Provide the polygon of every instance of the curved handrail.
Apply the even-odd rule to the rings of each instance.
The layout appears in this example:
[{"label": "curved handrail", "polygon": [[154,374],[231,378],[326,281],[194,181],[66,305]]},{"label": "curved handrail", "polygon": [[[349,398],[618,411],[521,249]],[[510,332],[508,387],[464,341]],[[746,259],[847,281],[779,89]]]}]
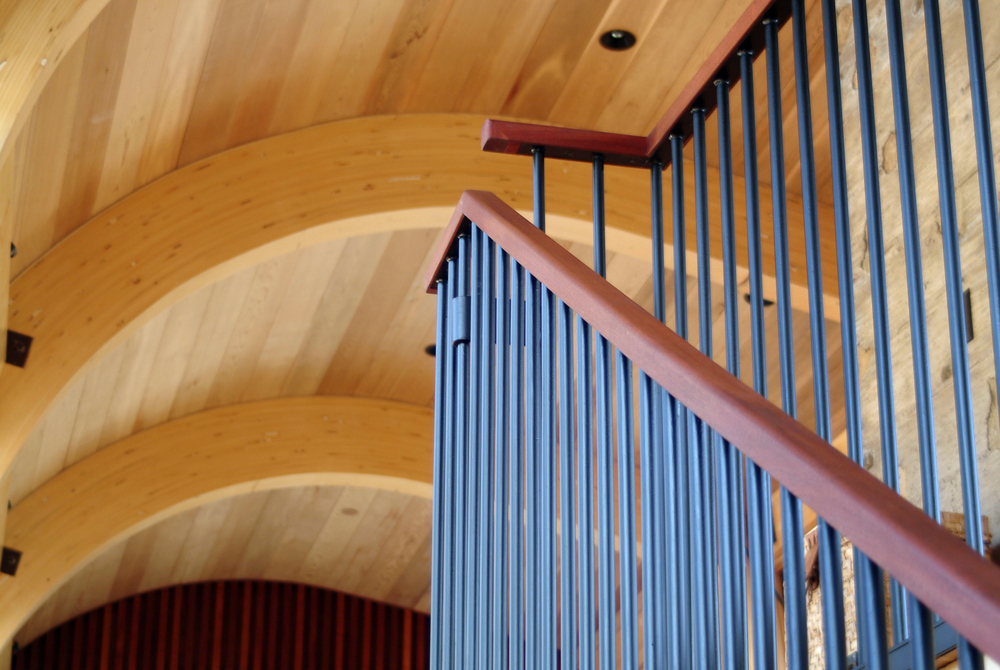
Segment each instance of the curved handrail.
[{"label": "curved handrail", "polygon": [[505,251],[667,391],[836,528],[972,643],[993,658],[1000,658],[1000,571],[905,499],[690,345],[491,193],[479,191],[464,192],[426,277],[428,292],[436,292],[436,281],[459,233],[472,221]]}]

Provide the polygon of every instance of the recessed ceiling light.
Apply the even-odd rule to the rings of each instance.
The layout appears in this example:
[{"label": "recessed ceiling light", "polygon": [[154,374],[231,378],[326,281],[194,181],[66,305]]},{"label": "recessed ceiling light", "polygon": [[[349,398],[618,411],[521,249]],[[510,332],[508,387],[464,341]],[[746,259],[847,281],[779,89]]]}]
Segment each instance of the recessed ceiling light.
[{"label": "recessed ceiling light", "polygon": [[628,31],[619,29],[615,29],[606,32],[600,38],[601,45],[610,50],[615,51],[627,50],[636,44],[636,38],[634,34]]}]

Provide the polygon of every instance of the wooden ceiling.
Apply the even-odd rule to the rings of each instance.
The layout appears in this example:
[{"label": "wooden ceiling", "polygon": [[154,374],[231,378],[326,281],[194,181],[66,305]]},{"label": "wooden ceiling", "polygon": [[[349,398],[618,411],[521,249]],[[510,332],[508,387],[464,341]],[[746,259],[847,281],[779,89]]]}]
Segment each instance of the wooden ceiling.
[{"label": "wooden ceiling", "polygon": [[[321,0],[111,0],[81,37],[61,58],[15,145],[14,239],[20,252],[14,260],[13,276],[97,212],[171,170],[240,144],[324,122],[367,115],[431,112],[471,112],[632,134],[648,132],[749,2],[745,0],[587,0],[396,0],[328,2]],[[783,96],[789,190],[799,193],[794,94],[788,33],[783,30]],[[618,53],[600,48],[596,37],[611,27],[632,29],[640,39],[635,49]],[[824,133],[825,103],[821,53],[810,54],[817,133]],[[828,159],[818,153],[821,194],[828,192]],[[810,28],[819,31],[818,3],[809,1]],[[758,64],[757,105],[764,110],[762,62]],[[714,128],[709,129],[709,162],[718,164]],[[733,140],[740,172],[741,132],[737,122]],[[766,116],[761,112],[758,143],[766,148]],[[768,161],[762,155],[761,176],[768,183]]]},{"label": "wooden ceiling", "polygon": [[[647,133],[744,9],[746,0],[242,0],[111,0],[72,48],[62,54],[10,154],[15,184],[10,211],[18,253],[11,265],[15,277],[95,215],[169,172],[241,144],[325,122],[363,116],[428,112],[477,113],[633,134]],[[438,231],[423,229],[351,237],[283,255],[218,281],[162,312],[78,379],[35,427],[13,466],[10,497],[15,504],[65,468],[129,434],[206,409],[257,399],[316,394],[370,397],[431,406],[434,361],[422,351],[434,338],[434,301],[424,295],[419,281]],[[315,540],[348,494],[379,500],[390,494],[348,489],[274,491],[217,503],[164,522],[106,552],[61,591],[24,629],[29,636],[98,602],[82,598],[89,582],[102,585],[87,597],[109,598],[178,581],[236,576],[305,579],[300,566],[279,577],[246,538],[189,544],[210,535],[203,524],[231,524],[255,538],[256,527],[272,528],[281,514],[300,543],[280,549],[290,567],[307,564],[309,532]],[[425,607],[426,573],[415,567],[404,590],[396,583],[369,594],[362,567],[354,567],[354,582],[312,582],[409,606]],[[608,276],[613,283],[648,308],[652,298],[650,265],[621,254],[610,254]],[[416,538],[407,565],[421,564],[429,521],[421,503],[403,498],[382,501],[386,518],[407,514]],[[788,35],[784,34],[786,160],[790,193],[799,192]],[[801,420],[812,423],[807,314],[795,312]],[[637,48],[620,54],[601,49],[595,38],[607,29],[625,27],[638,34]],[[813,53],[814,110],[825,110],[821,57]],[[745,380],[750,377],[748,308],[741,310]],[[715,341],[722,343],[721,292],[715,292]],[[829,323],[832,365],[839,361],[835,324]],[[718,165],[714,129],[709,130],[709,164]],[[373,559],[388,548],[373,544],[359,554]],[[160,557],[160,549],[173,541],[174,564]],[[362,511],[355,519],[360,525],[384,523]],[[587,245],[567,244],[581,258],[591,255]],[[812,29],[819,25],[814,2],[807,2]],[[771,375],[769,397],[780,397],[776,374]],[[776,338],[770,334],[769,360],[777,360]],[[834,388],[834,408],[842,408],[841,392]],[[737,157],[742,145],[738,128],[733,139]],[[763,113],[757,141],[765,147]],[[822,199],[829,176],[820,173]],[[763,105],[763,76],[756,93]]]},{"label": "wooden ceiling", "polygon": [[331,486],[327,487],[304,487],[249,493],[200,506],[172,517],[110,547],[62,586],[24,626],[16,638],[21,646],[55,626],[95,607],[135,594],[175,584],[222,579],[262,579],[299,582],[339,590],[423,612],[429,611],[431,501],[425,498],[367,488]]}]

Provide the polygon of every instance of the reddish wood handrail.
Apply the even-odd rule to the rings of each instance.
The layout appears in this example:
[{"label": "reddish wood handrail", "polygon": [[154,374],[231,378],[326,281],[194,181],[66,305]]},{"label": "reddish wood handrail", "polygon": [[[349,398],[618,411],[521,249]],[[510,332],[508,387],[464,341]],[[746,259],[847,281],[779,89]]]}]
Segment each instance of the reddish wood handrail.
[{"label": "reddish wood handrail", "polygon": [[605,164],[635,167],[649,167],[651,161],[646,154],[647,137],[624,135],[593,131],[577,130],[533,124],[492,120],[486,120],[481,133],[482,150],[489,152],[528,155],[537,146],[544,146],[546,157],[589,162],[595,154],[602,154]]},{"label": "reddish wood handrail", "polygon": [[488,191],[464,192],[426,279],[428,292],[436,292],[436,280],[459,232],[472,221],[512,257],[671,394],[785,486],[986,654],[1000,659],[1000,571],[909,502],[691,346]]},{"label": "reddish wood handrail", "polygon": [[714,82],[721,77],[734,86],[739,78],[739,67],[735,55],[742,49],[749,49],[758,55],[763,50],[764,38],[763,20],[769,16],[783,23],[790,17],[790,3],[786,0],[754,0],[741,16],[673,103],[648,136],[644,137],[565,128],[535,124],[489,120],[484,124],[481,135],[483,151],[527,155],[535,147],[544,147],[547,157],[589,162],[595,154],[603,154],[606,164],[647,168],[655,158],[667,165],[670,161],[670,151],[666,141],[671,133],[678,133],[690,139],[692,131],[691,108],[702,107],[709,113],[715,108]]}]

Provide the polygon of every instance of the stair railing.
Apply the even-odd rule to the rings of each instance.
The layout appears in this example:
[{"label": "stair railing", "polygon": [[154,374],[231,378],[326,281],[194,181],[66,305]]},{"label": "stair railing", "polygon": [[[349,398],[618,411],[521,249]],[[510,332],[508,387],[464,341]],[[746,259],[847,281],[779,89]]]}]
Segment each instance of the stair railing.
[{"label": "stair railing", "polygon": [[[563,668],[610,667],[639,668],[640,624],[644,667],[747,667],[740,636],[748,609],[730,585],[744,568],[735,546],[770,547],[769,525],[752,522],[743,530],[738,464],[744,456],[847,537],[870,562],[891,574],[920,605],[939,614],[976,648],[1000,658],[1000,571],[925,514],[674,333],[492,194],[468,191],[462,198],[428,274],[428,290],[438,294],[437,404],[432,595],[432,667]],[[748,592],[756,630],[759,612],[774,609],[773,593],[752,588]],[[784,565],[789,581],[805,582],[801,557]],[[638,409],[633,396],[633,365],[638,375]],[[798,635],[800,622],[788,620],[788,636]],[[634,435],[640,435],[636,469]],[[638,569],[642,569],[640,616]]]},{"label": "stair railing", "polygon": [[[822,443],[843,429],[850,460],[864,464],[857,324],[845,133],[860,134],[869,285],[871,305],[882,479],[894,492],[901,490],[880,180],[868,14],[865,0],[852,0],[858,117],[844,115],[836,4],[819,0],[820,17],[808,17],[803,0],[754,1],[647,138],[490,120],[483,128],[484,150],[534,156],[535,226],[545,230],[545,158],[593,163],[594,270],[605,274],[604,167],[609,164],[650,170],[655,319],[667,322],[664,249],[664,170],[669,170],[673,239],[674,331],[688,339],[686,202],[694,201],[699,350],[712,357],[712,229],[721,235],[727,371],[739,377],[736,205],[729,91],[741,86],[746,271],[749,284],[753,388],[764,397],[772,371],[765,362],[765,297],[776,302],[779,363],[781,405],[788,417],[811,418]],[[615,436],[612,415],[627,415],[631,397],[612,402],[614,361],[627,370],[627,358],[614,359],[607,333],[593,332],[578,315],[573,343],[596,357],[580,356],[573,375],[554,383],[556,371],[572,367],[554,333],[570,331],[563,305],[530,275],[518,278],[503,258],[495,261],[496,280],[513,304],[530,306],[510,313],[516,332],[541,333],[539,342],[509,343],[468,359],[468,371],[440,369],[442,384],[488,384],[494,370],[545,371],[537,388],[511,377],[503,391],[526,394],[481,418],[469,407],[467,448],[485,439],[478,425],[505,425],[499,445],[524,432],[528,454],[511,454],[500,482],[499,449],[478,454],[460,448],[454,466],[480,477],[459,482],[455,495],[471,496],[508,482],[517,462],[527,469],[527,488],[507,491],[521,498],[493,502],[526,510],[524,534],[482,536],[490,508],[480,505],[473,516],[451,507],[480,551],[499,546],[527,556],[523,583],[500,602],[502,574],[491,574],[491,587],[479,582],[482,565],[460,567],[468,593],[456,604],[491,601],[493,621],[524,611],[524,625],[510,628],[510,648],[527,650],[510,658],[511,667],[552,667],[558,652],[564,667],[593,668],[598,653],[635,668],[635,626],[626,622],[634,573],[627,533],[637,530],[621,515],[615,532],[614,451],[630,439],[627,429]],[[777,633],[781,630],[773,600],[750,595],[775,593],[771,477],[775,472],[737,444],[738,455],[705,418],[694,420],[670,385],[667,394],[639,383],[639,391],[655,397],[640,436],[641,535],[653,548],[641,565],[643,630],[642,657],[657,667],[746,667],[748,650],[755,668],[778,667]],[[955,441],[960,467],[966,542],[978,553],[984,552],[968,348],[969,327],[961,268],[940,10],[936,0],[924,0],[924,13],[936,167],[954,396]],[[922,505],[931,520],[941,517],[920,222],[903,27],[898,0],[886,0],[885,8],[895,133]],[[854,586],[860,663],[874,669],[891,667],[933,668],[941,629],[920,591],[905,592],[905,575],[854,541]],[[995,370],[1000,379],[1000,239],[980,11],[977,0],[963,0],[983,234],[983,248]],[[780,486],[781,551],[787,668],[809,667],[802,506],[793,481],[777,475]],[[839,530],[856,538],[827,512],[817,511],[825,665],[829,668],[848,667]],[[758,174],[757,103],[754,90],[755,60],[762,54],[765,81],[773,255],[761,234],[763,181]],[[806,19],[822,22],[829,143],[814,136]],[[786,191],[782,76],[794,77],[802,203],[792,204]],[[807,291],[813,383],[809,399],[797,396],[792,299],[803,282]],[[818,150],[832,165],[832,227],[836,240],[836,272],[824,272],[823,209],[817,198],[816,160]],[[832,412],[825,316],[840,312],[844,415]],[[558,405],[558,421],[535,407],[558,398],[587,397],[592,386],[596,395],[578,408],[575,425]],[[487,653],[473,643],[479,609],[459,612],[467,627],[446,630],[469,653]],[[592,514],[596,488],[598,558],[585,551],[576,565],[555,560],[593,542],[594,526],[573,519]],[[718,177],[711,181],[707,155],[708,120],[714,114],[718,129]],[[980,652],[959,638],[960,667],[982,668]],[[597,462],[589,449],[555,440],[572,433],[594,436]],[[891,640],[887,639],[883,567],[891,574]],[[491,243],[471,236],[465,252],[473,266]],[[806,276],[797,275],[789,254],[800,232]],[[618,467],[618,512],[629,505],[620,491],[636,484]],[[488,322],[469,322],[469,334],[498,325],[499,312]],[[504,667],[501,656],[482,656],[477,667]],[[555,533],[558,506],[562,527],[577,528],[578,537]],[[790,36],[792,62],[784,62],[778,47]],[[525,608],[525,595],[539,593],[541,609]],[[718,184],[718,210],[711,210],[709,192]],[[470,389],[439,386],[441,390],[464,397]],[[621,645],[614,612],[621,596]],[[823,279],[839,288],[834,297],[824,292]],[[693,172],[693,194],[685,189],[685,173]],[[773,264],[773,277],[764,277],[764,264]],[[582,624],[603,611],[595,627]],[[470,295],[454,284],[455,296]]]}]

